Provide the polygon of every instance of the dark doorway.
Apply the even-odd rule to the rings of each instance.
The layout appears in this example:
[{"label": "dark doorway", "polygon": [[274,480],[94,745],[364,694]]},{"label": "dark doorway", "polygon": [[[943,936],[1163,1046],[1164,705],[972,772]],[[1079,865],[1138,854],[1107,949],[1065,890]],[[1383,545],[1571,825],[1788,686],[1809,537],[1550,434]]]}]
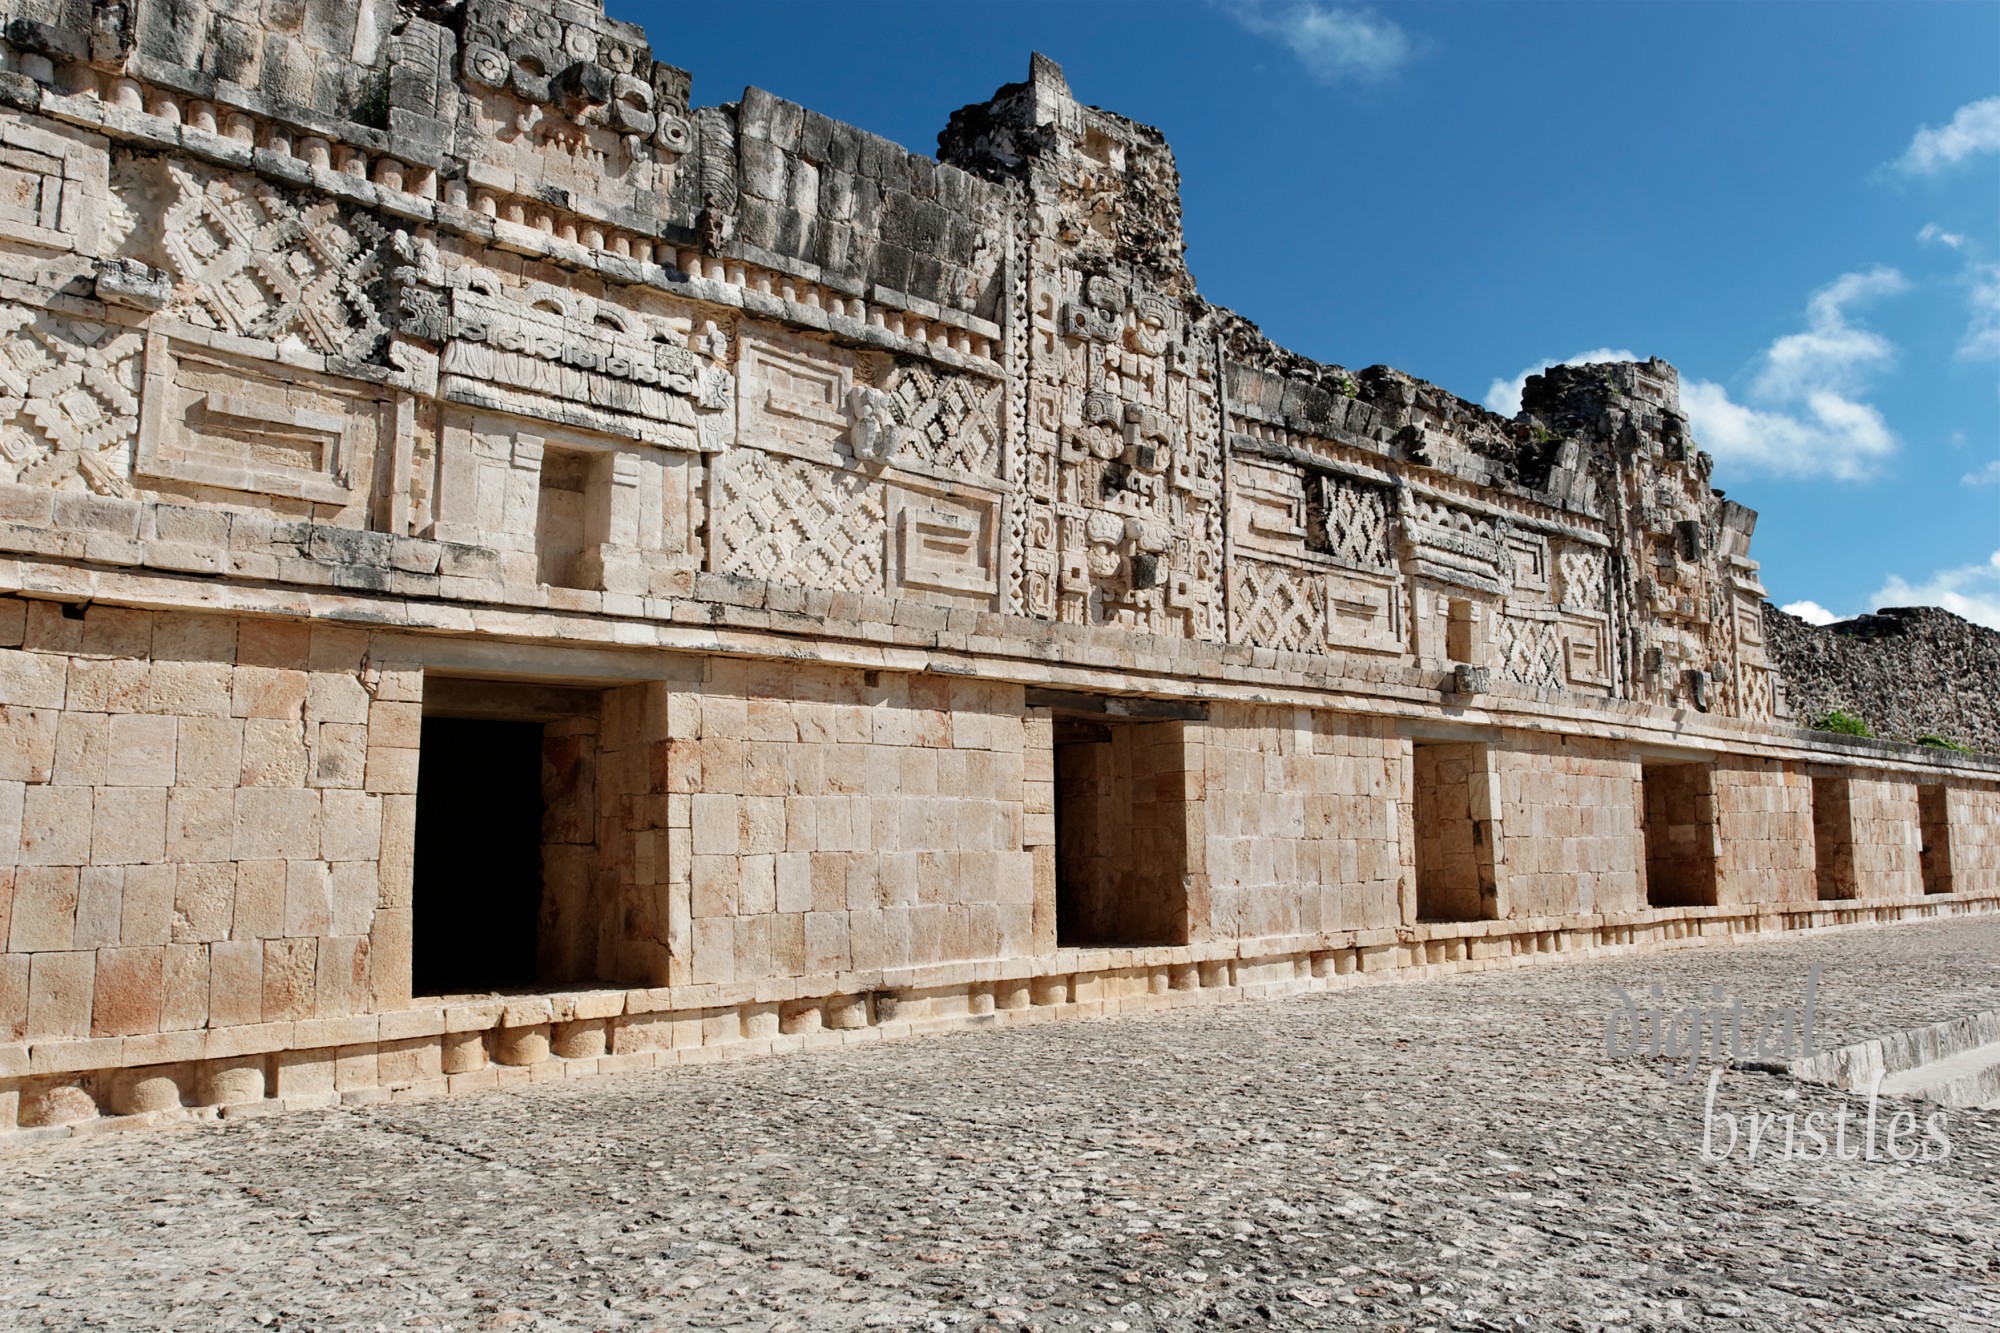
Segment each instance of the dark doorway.
[{"label": "dark doorway", "polygon": [[1697,763],[1643,764],[1640,811],[1645,857],[1645,877],[1647,905],[1658,907],[1713,906],[1718,902],[1712,765]]},{"label": "dark doorway", "polygon": [[1820,900],[1842,900],[1857,898],[1859,887],[1855,856],[1855,841],[1849,779],[1838,776],[1815,776],[1811,780],[1817,895]]},{"label": "dark doorway", "polygon": [[1494,845],[1493,795],[1486,746],[1475,743],[1418,742],[1413,745],[1415,846],[1418,919],[1425,921],[1447,922],[1493,919],[1498,915],[1498,893]]},{"label": "dark doorway", "polygon": [[532,985],[536,981],[538,924],[542,892],[542,726],[537,723],[426,717],[422,725],[415,836],[412,977],[414,995],[460,994]]},{"label": "dark doorway", "polygon": [[1941,784],[1918,786],[1921,838],[1920,867],[1924,891],[1928,894],[1949,893],[1954,890],[1948,789]]},{"label": "dark doorway", "polygon": [[1133,722],[1057,717],[1054,724],[1057,937],[1061,947],[1133,947],[1187,943],[1189,934],[1185,784],[1186,746],[1180,721]]}]

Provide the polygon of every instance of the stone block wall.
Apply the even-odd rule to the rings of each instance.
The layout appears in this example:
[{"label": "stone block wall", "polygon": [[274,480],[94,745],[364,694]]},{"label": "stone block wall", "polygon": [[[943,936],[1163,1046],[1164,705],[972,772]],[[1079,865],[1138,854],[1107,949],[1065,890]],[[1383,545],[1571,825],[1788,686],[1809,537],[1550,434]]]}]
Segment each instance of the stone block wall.
[{"label": "stone block wall", "polygon": [[1948,813],[1953,892],[1963,894],[1990,894],[2000,890],[2000,789],[1949,786],[1946,809]]},{"label": "stone block wall", "polygon": [[1318,710],[1234,706],[1215,708],[1202,730],[1204,760],[1198,814],[1211,910],[1203,937],[1243,938],[1391,927],[1402,920],[1402,898],[1414,885],[1403,850],[1408,822],[1406,746],[1385,721]]},{"label": "stone block wall", "polygon": [[[267,4],[261,25],[222,0],[0,0],[0,464],[0,1129],[97,1112],[492,1085],[530,1070],[953,1017],[1253,990],[1275,983],[1733,931],[1983,908],[2000,885],[2000,766],[1967,755],[1874,748],[1780,728],[1774,687],[1749,512],[1713,491],[1667,362],[1551,368],[1510,421],[1395,370],[1314,364],[1202,299],[1184,261],[1176,165],[1159,133],[1077,99],[1052,61],[952,117],[935,162],[754,89],[736,103],[691,107],[689,78],[591,0]],[[536,997],[412,998],[415,958],[478,908],[416,881],[425,719],[512,722],[517,830],[540,790],[539,886],[518,875],[507,939],[532,951]],[[1991,683],[1992,646],[1944,626],[1926,648],[1871,657],[1870,689],[1947,673]],[[1946,783],[1951,902],[1921,903],[1910,776]],[[1848,775],[1822,809],[1861,902],[1818,903],[1809,763]],[[1683,902],[1642,899],[1678,857],[1693,867]],[[1082,886],[1101,926],[1065,942]]]},{"label": "stone block wall", "polygon": [[856,672],[710,658],[697,685],[647,687],[645,731],[666,817],[652,872],[666,887],[670,922],[675,900],[687,901],[686,969],[672,967],[674,981],[715,983],[1022,955],[1033,942],[1034,875],[1023,835],[1025,713],[1020,688],[935,676]]},{"label": "stone block wall", "polygon": [[1493,748],[1499,786],[1505,916],[1560,916],[1580,912],[1627,912],[1645,906],[1638,764],[1621,745],[1578,738],[1521,738]]},{"label": "stone block wall", "polygon": [[1917,784],[1900,778],[1866,777],[1856,774],[1847,780],[1847,801],[1852,847],[1852,866],[1858,896],[1866,898],[1914,898],[1923,896],[1920,859],[1922,830]]},{"label": "stone block wall", "polygon": [[1717,842],[1716,903],[1722,906],[1811,903],[1816,897],[1812,783],[1803,771],[1780,761],[1731,756],[1717,761],[1712,778]]},{"label": "stone block wall", "polygon": [[0,850],[6,949],[0,968],[0,1036],[37,1041],[132,1037],[347,1015],[395,1005],[407,998],[411,835],[421,708],[414,675],[371,665],[368,633],[345,628],[0,599]]}]

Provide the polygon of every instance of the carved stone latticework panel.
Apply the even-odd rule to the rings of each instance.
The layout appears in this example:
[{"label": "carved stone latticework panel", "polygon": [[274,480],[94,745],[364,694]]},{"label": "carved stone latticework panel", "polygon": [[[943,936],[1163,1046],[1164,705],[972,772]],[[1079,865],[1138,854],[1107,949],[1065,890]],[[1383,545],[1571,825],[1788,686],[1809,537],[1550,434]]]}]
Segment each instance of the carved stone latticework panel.
[{"label": "carved stone latticework panel", "polygon": [[833,590],[879,593],[884,591],[886,514],[882,489],[860,473],[830,469],[809,461],[741,448],[719,462],[714,493],[714,565],[721,572]]},{"label": "carved stone latticework panel", "polygon": [[933,368],[920,362],[903,361],[889,373],[881,388],[890,401],[890,415],[898,428],[897,447],[890,456],[893,461],[921,463],[944,471],[991,477],[998,475],[1000,465],[999,404],[1002,387],[996,382]]},{"label": "carved stone latticework panel", "polygon": [[166,267],[177,279],[168,315],[194,325],[261,341],[297,344],[325,356],[353,362],[380,360],[389,335],[383,313],[387,279],[386,228],[371,216],[327,200],[304,197],[251,175],[215,175],[171,166],[175,200],[162,219],[159,245]]},{"label": "carved stone latticework panel", "polygon": [[1599,612],[1605,608],[1606,590],[1606,568],[1604,552],[1590,547],[1564,546],[1557,558],[1559,604],[1565,611]]},{"label": "carved stone latticework panel", "polygon": [[0,451],[9,481],[60,489],[85,489],[108,495],[128,494],[132,444],[138,426],[144,335],[130,328],[67,318],[26,306],[0,305]]},{"label": "carved stone latticework panel", "polygon": [[1321,578],[1307,571],[1245,559],[1237,560],[1231,591],[1231,638],[1236,641],[1294,652],[1323,652],[1326,642],[1325,588]]},{"label": "carved stone latticework panel", "polygon": [[1564,641],[1559,623],[1553,620],[1506,615],[1500,618],[1497,634],[1496,654],[1502,675],[1511,680],[1542,688],[1562,688],[1567,682]]},{"label": "carved stone latticework panel", "polygon": [[1320,475],[1310,479],[1306,518],[1307,546],[1350,568],[1380,573],[1391,573],[1396,567],[1394,548],[1394,497],[1387,489],[1342,478]]}]

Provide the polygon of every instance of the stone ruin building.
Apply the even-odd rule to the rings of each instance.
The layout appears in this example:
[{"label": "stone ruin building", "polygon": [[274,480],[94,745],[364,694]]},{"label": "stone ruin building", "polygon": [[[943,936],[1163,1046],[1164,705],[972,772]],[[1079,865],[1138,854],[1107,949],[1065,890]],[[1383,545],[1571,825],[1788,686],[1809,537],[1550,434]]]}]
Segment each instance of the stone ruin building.
[{"label": "stone ruin building", "polygon": [[1076,101],[1052,62],[951,117],[935,161],[757,90],[706,108],[638,30],[579,0],[5,0],[0,98],[0,1130],[38,1132],[466,1089],[1003,1022],[1227,999],[1560,954],[1984,910],[2000,904],[2000,760],[1806,731],[1768,654],[1750,511],[1715,492],[1664,361],[1550,370],[1510,421],[1388,367],[1351,371],[1291,354],[1199,295],[1184,261],[1175,161],[1158,131]]}]

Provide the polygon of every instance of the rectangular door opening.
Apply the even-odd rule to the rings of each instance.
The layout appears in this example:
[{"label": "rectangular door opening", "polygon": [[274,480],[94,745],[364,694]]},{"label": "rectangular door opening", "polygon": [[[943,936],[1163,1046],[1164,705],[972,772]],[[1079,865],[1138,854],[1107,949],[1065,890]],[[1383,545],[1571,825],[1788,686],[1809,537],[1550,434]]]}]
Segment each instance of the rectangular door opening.
[{"label": "rectangular door opening", "polygon": [[1493,795],[1485,744],[1418,741],[1414,746],[1414,804],[1418,919],[1437,922],[1483,920],[1497,917],[1498,899],[1494,849]]},{"label": "rectangular door opening", "polygon": [[1954,892],[1948,790],[1942,783],[1918,787],[1921,839],[1920,865],[1923,887],[1926,895]]},{"label": "rectangular door opening", "polygon": [[542,896],[542,725],[530,722],[425,717],[422,725],[415,832],[412,985],[414,995],[463,994],[530,986],[537,980],[537,939]]},{"label": "rectangular door opening", "polygon": [[1848,780],[1844,777],[1815,776],[1811,779],[1817,894],[1819,900],[1853,899],[1858,893],[1852,815]]},{"label": "rectangular door opening", "polygon": [[1642,765],[1641,794],[1647,904],[1656,907],[1715,906],[1717,898],[1711,766],[1699,763],[1669,763]]},{"label": "rectangular door opening", "polygon": [[1054,721],[1057,940],[1062,947],[1129,947],[1182,944],[1189,940],[1184,725],[1179,721],[1137,721],[1057,716]]}]

